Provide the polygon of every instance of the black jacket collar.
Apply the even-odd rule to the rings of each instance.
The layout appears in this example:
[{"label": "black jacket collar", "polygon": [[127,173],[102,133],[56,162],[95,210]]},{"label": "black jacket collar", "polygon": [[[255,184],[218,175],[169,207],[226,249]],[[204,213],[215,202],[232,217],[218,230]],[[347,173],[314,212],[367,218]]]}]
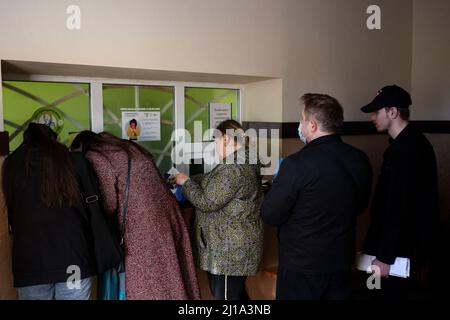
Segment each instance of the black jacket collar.
[{"label": "black jacket collar", "polygon": [[306,144],[304,148],[303,149],[318,145],[323,143],[334,142],[340,142],[341,140],[340,136],[337,134],[331,134],[329,135],[323,136],[316,139]]},{"label": "black jacket collar", "polygon": [[391,136],[391,138],[389,138],[389,142],[391,145],[395,145],[400,143],[409,137],[414,130],[414,127],[410,122],[398,135],[394,140]]}]

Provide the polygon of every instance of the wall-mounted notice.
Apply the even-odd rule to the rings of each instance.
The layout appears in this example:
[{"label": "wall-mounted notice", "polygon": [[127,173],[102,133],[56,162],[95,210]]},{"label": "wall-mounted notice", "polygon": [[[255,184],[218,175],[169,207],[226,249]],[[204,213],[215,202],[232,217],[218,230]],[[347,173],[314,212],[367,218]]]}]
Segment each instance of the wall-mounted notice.
[{"label": "wall-mounted notice", "polygon": [[[231,103],[209,103],[209,112],[210,120],[209,118],[210,129],[215,129],[223,121],[231,119],[232,115],[232,108]],[[211,132],[211,136],[210,137],[212,141],[213,139],[213,132]]]},{"label": "wall-mounted notice", "polygon": [[140,141],[161,141],[161,118],[159,109],[154,109],[142,110],[138,111],[122,111],[122,138],[131,140]]}]

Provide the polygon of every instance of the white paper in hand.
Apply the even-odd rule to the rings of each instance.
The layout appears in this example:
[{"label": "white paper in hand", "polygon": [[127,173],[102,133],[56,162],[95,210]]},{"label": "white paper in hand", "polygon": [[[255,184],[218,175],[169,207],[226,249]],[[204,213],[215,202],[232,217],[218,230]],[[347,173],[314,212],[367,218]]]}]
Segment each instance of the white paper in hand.
[{"label": "white paper in hand", "polygon": [[167,170],[167,174],[169,174],[169,176],[173,176],[177,174],[179,174],[179,172],[175,167],[171,167],[171,168],[168,172]]},{"label": "white paper in hand", "polygon": [[[397,257],[394,263],[390,266],[390,270],[389,275],[397,277],[406,278],[410,277],[410,259],[402,257]],[[356,259],[356,266],[358,270],[368,272],[372,272],[370,266],[371,268],[372,262],[377,258],[374,256],[358,253]]]}]

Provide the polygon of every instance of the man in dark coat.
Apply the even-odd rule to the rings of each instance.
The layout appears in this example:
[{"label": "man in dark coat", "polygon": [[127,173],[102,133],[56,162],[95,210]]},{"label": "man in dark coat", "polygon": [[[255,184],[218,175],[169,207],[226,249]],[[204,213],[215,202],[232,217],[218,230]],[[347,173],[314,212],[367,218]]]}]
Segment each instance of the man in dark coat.
[{"label": "man in dark coat", "polygon": [[381,290],[372,290],[376,297],[383,298],[407,298],[408,279],[389,277],[390,267],[398,257],[410,258],[411,274],[428,265],[433,246],[433,234],[436,230],[439,218],[438,211],[438,184],[436,160],[433,148],[427,138],[412,124],[408,122],[410,113],[409,108],[412,102],[409,93],[395,85],[382,88],[372,102],[361,109],[364,113],[371,113],[371,119],[379,132],[388,132],[390,145],[385,151],[381,171],[375,193],[371,210],[371,221],[364,247],[364,253],[377,257],[371,264],[379,269],[381,278]]},{"label": "man in dark coat", "polygon": [[276,299],[346,299],[350,293],[350,274],[355,252],[355,231],[357,215],[364,212],[368,204],[372,182],[372,170],[367,156],[361,151],[343,142],[338,134],[343,124],[343,109],[337,100],[327,95],[317,94],[307,94],[302,97],[305,106],[299,128],[299,137],[307,144],[302,150],[286,158],[283,162],[271,189],[264,200],[261,211],[263,219],[266,223],[278,226],[279,248],[279,260]]}]

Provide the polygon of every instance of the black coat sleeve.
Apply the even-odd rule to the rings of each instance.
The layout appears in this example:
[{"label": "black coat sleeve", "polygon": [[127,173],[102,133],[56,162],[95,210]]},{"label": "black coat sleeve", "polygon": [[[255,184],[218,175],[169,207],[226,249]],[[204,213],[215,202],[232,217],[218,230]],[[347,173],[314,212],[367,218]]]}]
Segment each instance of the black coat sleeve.
[{"label": "black coat sleeve", "polygon": [[262,205],[261,211],[262,219],[267,223],[271,225],[280,225],[288,219],[292,208],[297,200],[298,191],[298,181],[301,180],[297,177],[298,173],[290,158],[286,158],[282,163],[277,177],[274,180],[274,182],[270,190],[267,194]]},{"label": "black coat sleeve", "polygon": [[386,207],[383,213],[384,217],[380,232],[376,257],[380,261],[387,264],[394,264],[400,243],[402,226],[408,221],[408,204],[410,192],[409,188],[415,184],[411,181],[412,177],[410,170],[414,165],[409,166],[405,165],[405,161],[409,160],[410,165],[416,159],[407,159],[401,156],[397,156],[394,160],[390,169],[389,175],[387,196]]},{"label": "black coat sleeve", "polygon": [[359,203],[358,214],[360,215],[364,213],[369,205],[372,188],[373,177],[373,173],[371,165],[369,160],[366,154],[362,154],[363,159],[362,163],[363,165],[361,169],[362,170],[359,176],[360,177],[358,189],[360,190],[359,198],[360,196]]}]

